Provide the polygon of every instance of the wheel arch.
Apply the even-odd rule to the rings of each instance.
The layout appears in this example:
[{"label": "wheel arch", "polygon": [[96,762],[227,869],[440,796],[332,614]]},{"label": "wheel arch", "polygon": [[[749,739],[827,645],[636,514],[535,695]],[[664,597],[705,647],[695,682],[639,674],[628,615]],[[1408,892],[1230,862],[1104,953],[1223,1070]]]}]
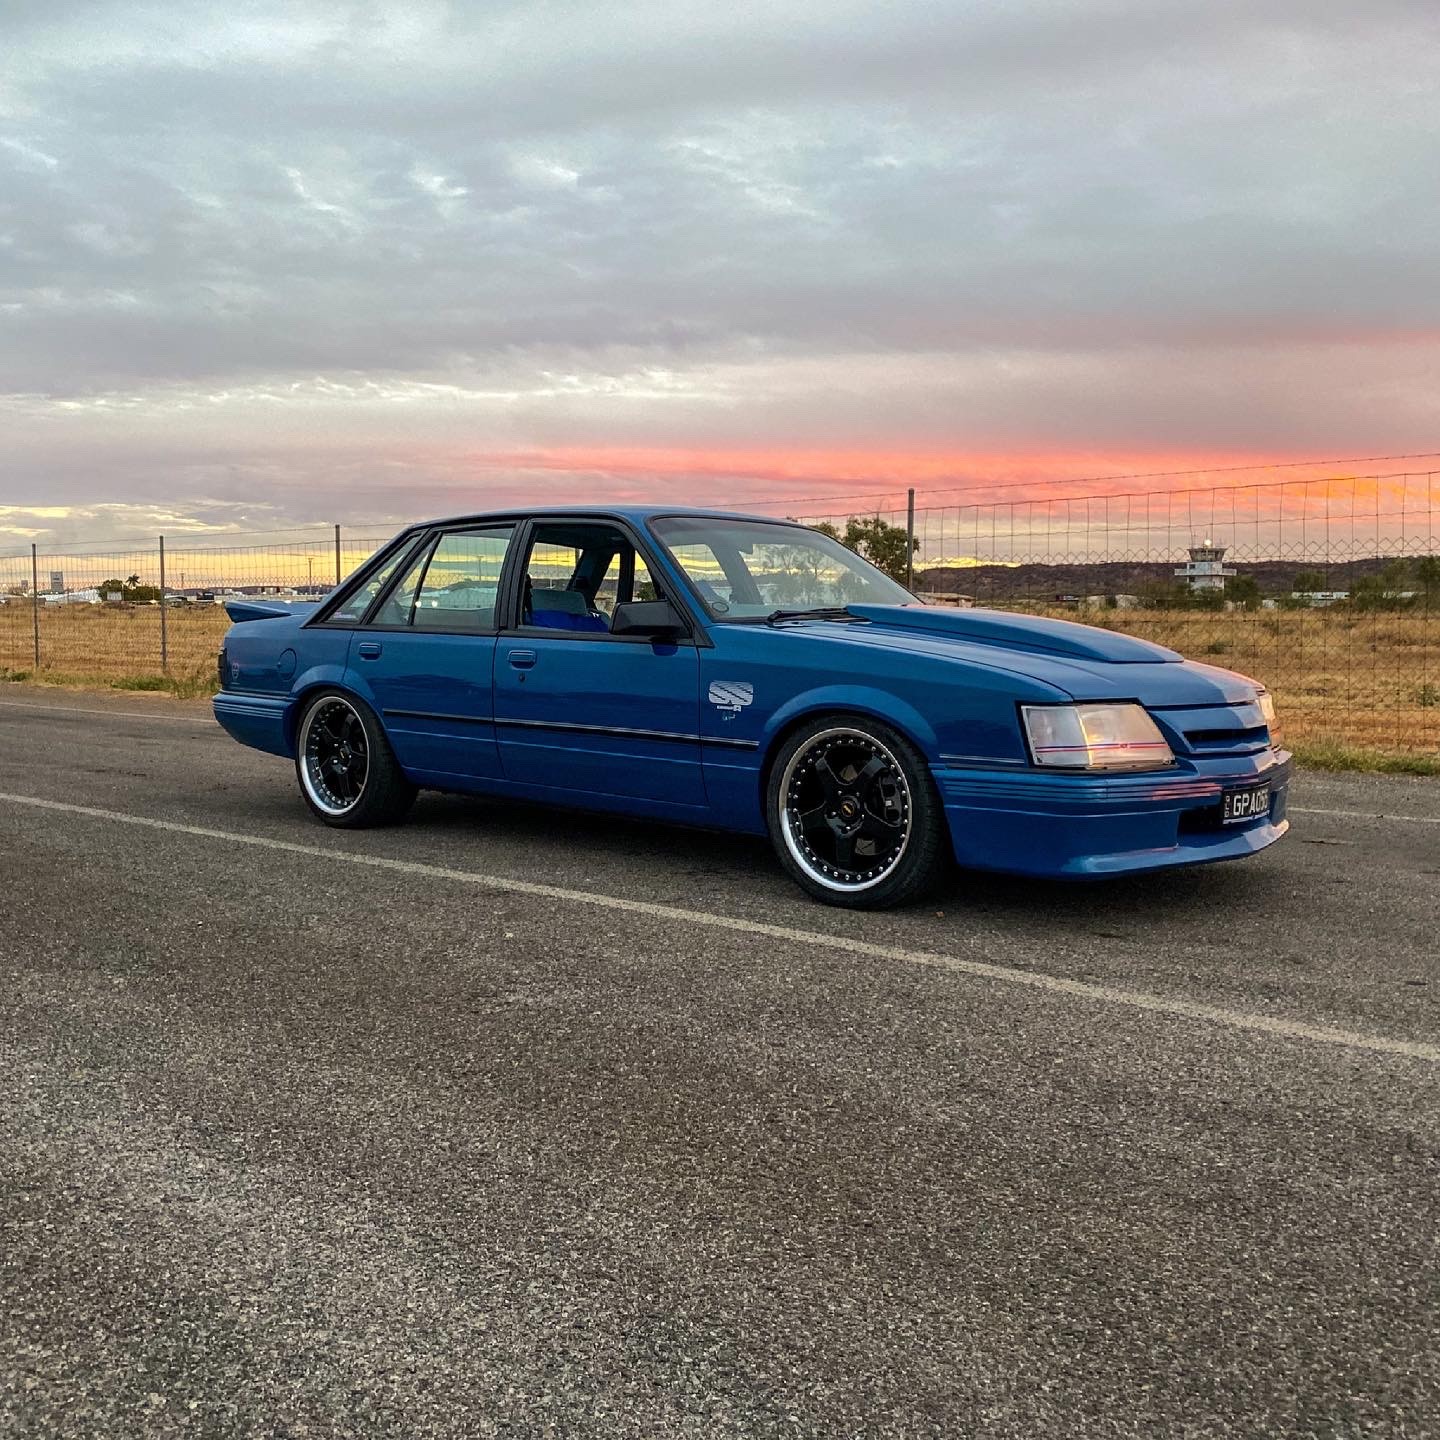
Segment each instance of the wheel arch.
[{"label": "wheel arch", "polygon": [[758,775],[759,795],[762,815],[768,816],[768,789],[775,764],[786,741],[807,723],[826,716],[855,715],[879,721],[896,730],[916,747],[927,761],[933,761],[938,752],[938,742],[933,728],[917,710],[888,692],[845,686],[828,688],[798,697],[773,716],[761,745],[762,756]]},{"label": "wheel arch", "polygon": [[297,739],[299,719],[311,697],[321,691],[334,690],[364,702],[378,718],[383,730],[384,723],[374,700],[347,682],[347,673],[344,668],[332,665],[314,667],[302,673],[292,689],[285,724],[286,739],[293,754]]}]

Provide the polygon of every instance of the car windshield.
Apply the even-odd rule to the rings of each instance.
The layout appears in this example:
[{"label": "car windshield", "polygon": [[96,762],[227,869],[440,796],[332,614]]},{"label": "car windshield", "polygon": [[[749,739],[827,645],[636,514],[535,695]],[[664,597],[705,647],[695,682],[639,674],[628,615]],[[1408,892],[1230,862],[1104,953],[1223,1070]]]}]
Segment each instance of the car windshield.
[{"label": "car windshield", "polygon": [[899,605],[913,603],[913,596],[874,566],[826,534],[791,524],[685,516],[652,521],[652,528],[694,586],[713,618],[726,621],[766,618],[778,611],[801,611],[832,608],[857,603]]}]

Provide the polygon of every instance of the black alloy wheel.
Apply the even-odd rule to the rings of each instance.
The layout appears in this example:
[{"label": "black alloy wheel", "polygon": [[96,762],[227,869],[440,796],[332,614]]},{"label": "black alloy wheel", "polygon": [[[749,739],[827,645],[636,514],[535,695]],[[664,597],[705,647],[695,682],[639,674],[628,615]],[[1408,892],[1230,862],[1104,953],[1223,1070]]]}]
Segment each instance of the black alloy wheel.
[{"label": "black alloy wheel", "polygon": [[772,838],[786,867],[808,892],[827,903],[858,908],[880,908],[918,897],[936,878],[945,855],[943,821],[925,761],[912,744],[890,726],[862,717],[833,717],[814,722],[789,738],[773,765],[767,806]]},{"label": "black alloy wheel", "polygon": [[393,822],[403,816],[415,799],[416,788],[400,769],[375,714],[358,699],[336,691],[324,691],[308,700],[297,731],[296,766],[302,793],[313,813],[328,824],[350,829]]}]

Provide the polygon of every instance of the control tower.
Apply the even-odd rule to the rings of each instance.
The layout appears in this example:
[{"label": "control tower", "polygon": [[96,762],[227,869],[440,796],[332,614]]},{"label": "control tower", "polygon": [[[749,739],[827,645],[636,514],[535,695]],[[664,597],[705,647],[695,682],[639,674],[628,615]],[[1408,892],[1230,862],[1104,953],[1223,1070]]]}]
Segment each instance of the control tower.
[{"label": "control tower", "polygon": [[1195,591],[1224,591],[1227,578],[1236,576],[1237,571],[1224,565],[1227,547],[1215,545],[1211,540],[1207,539],[1202,543],[1189,548],[1189,564],[1175,569],[1175,576],[1183,580]]}]

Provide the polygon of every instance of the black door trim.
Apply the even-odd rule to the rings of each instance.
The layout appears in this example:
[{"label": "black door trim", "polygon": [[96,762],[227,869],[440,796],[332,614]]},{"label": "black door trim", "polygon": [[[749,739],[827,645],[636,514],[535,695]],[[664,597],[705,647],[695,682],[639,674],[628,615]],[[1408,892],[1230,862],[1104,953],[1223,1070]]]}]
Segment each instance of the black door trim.
[{"label": "black door trim", "polygon": [[622,738],[659,740],[693,744],[712,744],[736,748],[759,749],[759,741],[710,737],[695,733],[672,732],[639,728],[596,725],[571,722],[497,718],[493,723],[498,727],[533,729],[556,733],[575,733],[609,735]]}]

